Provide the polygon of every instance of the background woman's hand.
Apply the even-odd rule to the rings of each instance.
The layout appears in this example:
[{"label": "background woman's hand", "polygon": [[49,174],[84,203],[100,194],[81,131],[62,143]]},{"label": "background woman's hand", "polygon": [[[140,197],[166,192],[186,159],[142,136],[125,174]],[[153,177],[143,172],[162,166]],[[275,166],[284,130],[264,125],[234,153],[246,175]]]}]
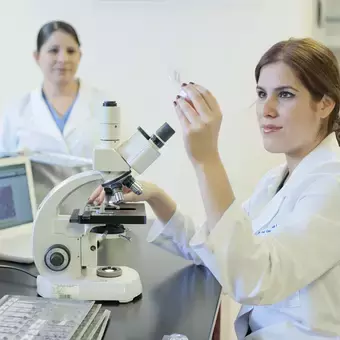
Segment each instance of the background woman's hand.
[{"label": "background woman's hand", "polygon": [[183,130],[185,146],[188,154],[193,163],[202,164],[219,158],[218,151],[218,139],[222,118],[222,114],[219,106],[213,95],[206,89],[202,86],[191,83],[189,84],[182,84],[182,90],[186,95],[186,99],[181,96],[177,96],[176,101],[174,102],[176,110],[178,116]]}]

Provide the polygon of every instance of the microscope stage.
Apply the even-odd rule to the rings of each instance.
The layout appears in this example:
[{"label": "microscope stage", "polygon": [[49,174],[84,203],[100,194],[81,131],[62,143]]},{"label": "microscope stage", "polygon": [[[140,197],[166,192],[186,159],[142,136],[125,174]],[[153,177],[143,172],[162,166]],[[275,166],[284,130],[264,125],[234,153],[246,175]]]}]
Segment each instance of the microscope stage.
[{"label": "microscope stage", "polygon": [[144,203],[127,203],[123,204],[119,204],[119,209],[113,206],[109,206],[105,207],[103,213],[100,206],[91,205],[91,204],[86,205],[84,210],[77,209],[73,210],[73,212],[70,218],[70,223],[87,224],[110,224],[114,225],[125,224],[146,224],[146,214],[145,207]]}]

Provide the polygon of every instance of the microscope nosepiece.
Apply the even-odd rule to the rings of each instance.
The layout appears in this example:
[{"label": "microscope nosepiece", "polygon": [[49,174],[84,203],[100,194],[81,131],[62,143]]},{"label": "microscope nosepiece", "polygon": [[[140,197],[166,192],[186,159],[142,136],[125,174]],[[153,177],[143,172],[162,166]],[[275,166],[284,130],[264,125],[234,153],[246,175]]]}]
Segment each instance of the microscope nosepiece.
[{"label": "microscope nosepiece", "polygon": [[118,188],[113,188],[112,199],[114,204],[119,204],[123,202],[124,202],[124,196],[122,190]]},{"label": "microscope nosepiece", "polygon": [[137,195],[141,195],[143,193],[143,189],[141,185],[131,176],[129,176],[124,180],[123,185],[130,189]]},{"label": "microscope nosepiece", "polygon": [[137,195],[141,195],[143,193],[143,189],[141,185],[135,181],[130,187],[131,190]]}]

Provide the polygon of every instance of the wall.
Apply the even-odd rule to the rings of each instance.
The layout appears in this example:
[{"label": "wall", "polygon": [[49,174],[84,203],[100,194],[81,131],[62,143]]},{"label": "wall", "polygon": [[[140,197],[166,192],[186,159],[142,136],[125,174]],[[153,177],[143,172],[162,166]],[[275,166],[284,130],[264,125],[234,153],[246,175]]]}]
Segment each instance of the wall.
[{"label": "wall", "polygon": [[[197,221],[203,217],[203,210],[193,172],[183,150],[179,126],[172,107],[172,100],[177,91],[168,77],[176,69],[180,71],[183,81],[192,80],[200,83],[212,90],[220,102],[225,116],[220,141],[222,154],[237,195],[242,199],[249,195],[258,178],[270,167],[278,162],[278,157],[266,154],[263,150],[255,120],[254,107],[249,108],[255,98],[253,70],[260,56],[271,44],[279,39],[306,34],[306,24],[301,16],[304,2],[286,1],[283,7],[278,1],[260,0],[230,0],[226,1],[174,0],[157,3],[113,3],[96,0],[60,0],[56,2],[40,0],[12,0],[0,5],[1,20],[0,25],[0,38],[2,42],[2,50],[0,68],[2,81],[1,86],[0,108],[17,95],[40,84],[41,75],[32,58],[37,31],[44,22],[54,19],[68,20],[78,29],[83,45],[83,58],[79,73],[81,77],[111,92],[113,98],[120,103],[124,117],[123,126],[127,134],[131,134],[139,124],[151,132],[165,121],[171,123],[179,132],[163,151],[164,156],[148,170],[144,177],[160,184],[174,196],[183,210],[191,214],[197,213]],[[285,24],[289,17],[289,25]]]},{"label": "wall", "polygon": [[270,155],[263,151],[256,123],[253,103],[255,99],[254,67],[263,52],[276,41],[293,36],[304,36],[310,34],[310,0],[287,0],[283,2],[276,0],[172,0],[162,3],[105,3],[98,0],[13,0],[0,3],[0,38],[2,50],[0,68],[1,84],[0,108],[21,92],[40,85],[41,75],[32,58],[37,31],[42,24],[51,19],[62,19],[71,22],[79,32],[83,46],[83,58],[79,73],[81,77],[111,92],[112,98],[121,104],[123,115],[123,126],[127,134],[131,134],[139,124],[151,132],[166,120],[178,130],[177,136],[163,149],[163,157],[148,170],[144,177],[161,185],[176,199],[183,211],[195,216],[196,221],[201,220],[204,214],[193,172],[183,150],[180,131],[172,105],[176,89],[168,77],[176,68],[184,81],[195,81],[209,88],[217,96],[224,113],[224,119],[220,140],[221,152],[237,196],[243,200],[250,194],[255,184],[265,171],[283,159],[278,156]]}]

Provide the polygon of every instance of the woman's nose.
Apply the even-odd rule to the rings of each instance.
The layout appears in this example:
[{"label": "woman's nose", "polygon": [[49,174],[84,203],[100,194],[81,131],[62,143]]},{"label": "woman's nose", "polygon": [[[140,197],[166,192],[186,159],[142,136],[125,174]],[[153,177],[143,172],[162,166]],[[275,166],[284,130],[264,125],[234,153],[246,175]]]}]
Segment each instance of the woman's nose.
[{"label": "woman's nose", "polygon": [[277,103],[276,99],[272,97],[268,97],[265,102],[263,108],[263,116],[277,116]]},{"label": "woman's nose", "polygon": [[58,54],[58,61],[63,62],[67,61],[69,58],[67,51],[63,50],[60,50]]}]

